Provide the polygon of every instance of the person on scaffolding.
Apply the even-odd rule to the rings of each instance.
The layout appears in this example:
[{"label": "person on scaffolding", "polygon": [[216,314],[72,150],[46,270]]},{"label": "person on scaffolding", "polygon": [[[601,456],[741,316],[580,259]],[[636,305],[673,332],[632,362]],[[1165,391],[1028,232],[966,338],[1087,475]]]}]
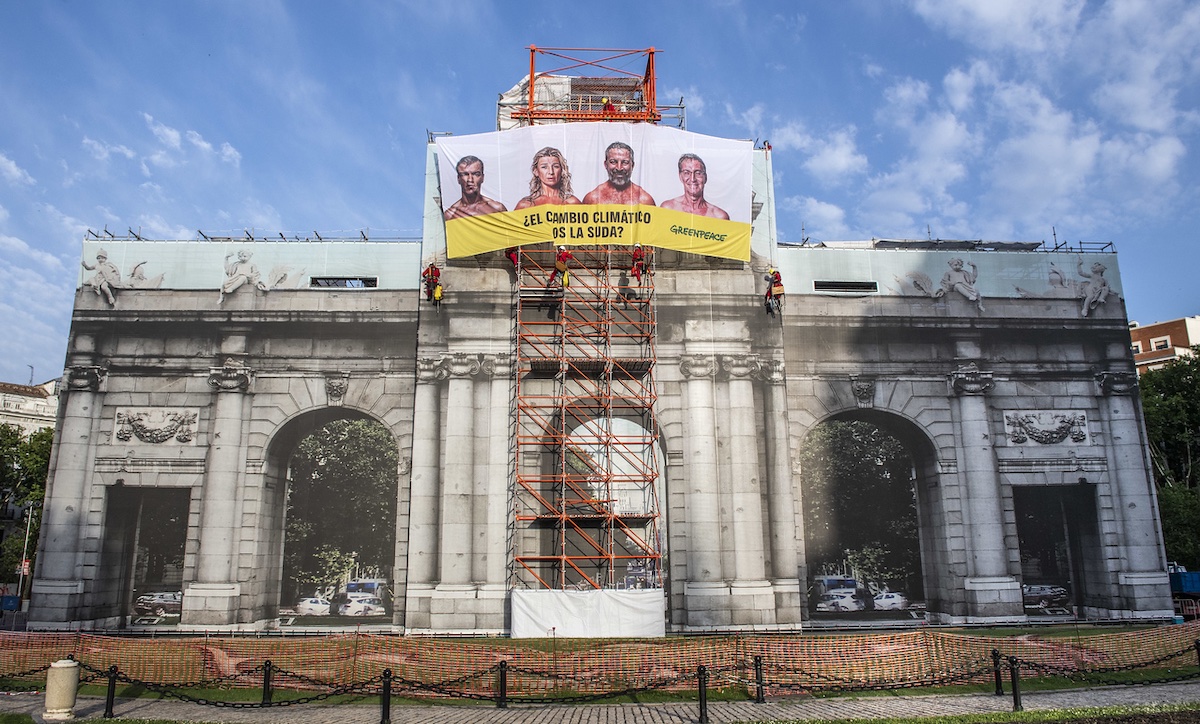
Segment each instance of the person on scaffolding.
[{"label": "person on scaffolding", "polygon": [[440,269],[432,261],[422,273],[422,280],[427,301],[436,303],[441,301],[442,295],[442,286],[440,282]]},{"label": "person on scaffolding", "polygon": [[764,300],[764,304],[768,312],[773,315],[775,311],[782,307],[784,295],[784,288],[782,284],[781,273],[772,266],[764,277],[767,284]]},{"label": "person on scaffolding", "polygon": [[641,286],[643,274],[646,272],[645,254],[639,242],[635,244],[632,251],[630,273],[636,279],[638,286]]},{"label": "person on scaffolding", "polygon": [[554,268],[551,272],[548,282],[548,287],[554,284],[559,273],[562,273],[562,287],[566,288],[569,284],[569,269],[568,264],[574,257],[566,246],[559,246],[556,255]]}]

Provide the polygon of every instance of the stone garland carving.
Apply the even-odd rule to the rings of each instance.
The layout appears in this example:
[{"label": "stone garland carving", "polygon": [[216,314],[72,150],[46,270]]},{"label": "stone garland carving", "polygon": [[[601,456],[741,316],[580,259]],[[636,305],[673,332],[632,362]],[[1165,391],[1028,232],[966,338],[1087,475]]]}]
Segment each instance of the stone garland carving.
[{"label": "stone garland carving", "polygon": [[158,415],[152,415],[163,420],[157,426],[146,419],[152,416],[149,410],[124,412],[118,411],[116,415],[117,428],[114,435],[119,441],[128,442],[134,437],[143,442],[157,444],[165,442],[173,438],[180,443],[191,443],[194,438],[194,426],[198,418],[198,413],[190,411],[165,411]]},{"label": "stone garland carving", "polygon": [[239,360],[233,357],[228,357],[221,368],[210,368],[208,383],[211,388],[217,391],[243,392],[249,389],[252,376],[252,370]]},{"label": "stone garland carving", "polygon": [[1095,378],[1100,390],[1103,395],[1126,395],[1135,393],[1137,389],[1137,377],[1135,373],[1131,372],[1103,371],[1096,374]]},{"label": "stone garland carving", "polygon": [[98,391],[101,383],[106,375],[106,370],[98,366],[73,366],[68,369],[67,376],[67,388],[75,391]]},{"label": "stone garland carving", "polygon": [[[1014,413],[1005,415],[1010,441],[1015,444],[1022,444],[1029,440],[1044,445],[1057,444],[1069,439],[1076,444],[1087,441],[1087,422],[1085,413]],[[1048,415],[1051,421],[1048,426],[1041,421]]]},{"label": "stone garland carving", "polygon": [[958,368],[948,376],[952,395],[971,394],[985,394],[995,388],[992,371],[981,371],[975,362],[971,362]]},{"label": "stone garland carving", "polygon": [[874,378],[863,378],[856,375],[850,375],[850,386],[858,407],[863,408],[872,407],[875,393],[876,384]]},{"label": "stone garland carving", "polygon": [[325,388],[329,406],[341,406],[348,389],[349,373],[345,372],[337,372],[325,374]]}]

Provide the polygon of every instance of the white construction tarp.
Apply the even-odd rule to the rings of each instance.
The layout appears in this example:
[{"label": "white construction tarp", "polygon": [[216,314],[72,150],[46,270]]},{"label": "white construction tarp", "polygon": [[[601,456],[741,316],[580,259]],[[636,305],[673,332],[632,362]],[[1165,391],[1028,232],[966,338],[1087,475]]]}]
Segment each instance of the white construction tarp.
[{"label": "white construction tarp", "polygon": [[532,590],[513,590],[511,596],[511,637],[516,638],[537,638],[566,637],[570,638],[665,637],[665,601],[663,589],[608,590],[588,591]]}]

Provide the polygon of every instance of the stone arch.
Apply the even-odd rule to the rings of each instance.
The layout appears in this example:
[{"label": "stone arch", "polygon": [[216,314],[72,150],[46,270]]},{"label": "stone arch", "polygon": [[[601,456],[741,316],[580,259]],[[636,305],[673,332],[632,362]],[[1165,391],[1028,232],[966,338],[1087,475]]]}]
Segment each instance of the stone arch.
[{"label": "stone arch", "polygon": [[[913,469],[913,481],[917,502],[918,541],[922,565],[922,578],[927,608],[931,611],[939,611],[943,605],[940,593],[948,584],[945,579],[948,573],[946,539],[951,533],[943,507],[940,479],[942,468],[938,448],[931,433],[911,417],[900,412],[872,407],[834,410],[813,423],[804,433],[798,449],[806,444],[811,433],[822,425],[832,422],[864,422],[874,425],[900,442],[911,457]],[[803,511],[804,488],[799,484],[801,507]]]},{"label": "stone arch", "polygon": [[264,505],[266,514],[261,518],[259,538],[263,543],[265,552],[263,597],[269,609],[279,600],[282,582],[286,507],[289,481],[287,477],[289,460],[302,440],[331,423],[340,420],[367,420],[375,422],[388,431],[398,453],[398,466],[396,480],[396,513],[395,517],[396,545],[393,557],[391,576],[395,597],[394,622],[403,624],[407,542],[408,483],[406,477],[408,462],[404,455],[403,438],[405,431],[395,429],[377,416],[353,406],[325,406],[298,411],[268,433],[263,463]]}]

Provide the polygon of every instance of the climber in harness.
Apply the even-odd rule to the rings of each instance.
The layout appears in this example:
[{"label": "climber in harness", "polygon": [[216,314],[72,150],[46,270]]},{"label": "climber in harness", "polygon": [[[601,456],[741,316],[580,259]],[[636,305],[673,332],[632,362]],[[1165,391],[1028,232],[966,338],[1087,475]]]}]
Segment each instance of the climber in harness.
[{"label": "climber in harness", "polygon": [[555,266],[549,277],[548,286],[554,285],[558,274],[562,273],[562,287],[565,288],[569,285],[569,270],[568,263],[574,258],[570,251],[564,246],[559,246],[555,259]]},{"label": "climber in harness", "polygon": [[422,278],[424,290],[427,301],[434,303],[436,305],[440,304],[443,294],[443,288],[440,282],[440,270],[434,263],[430,263],[428,267],[422,272]]},{"label": "climber in harness", "polygon": [[642,277],[646,270],[645,254],[639,243],[635,243],[632,253],[630,274],[636,279],[638,286],[641,286]]},{"label": "climber in harness", "polygon": [[782,309],[785,291],[782,284],[781,275],[777,269],[771,267],[763,278],[767,283],[767,287],[764,299],[764,305],[768,313],[773,317],[777,311]]}]

